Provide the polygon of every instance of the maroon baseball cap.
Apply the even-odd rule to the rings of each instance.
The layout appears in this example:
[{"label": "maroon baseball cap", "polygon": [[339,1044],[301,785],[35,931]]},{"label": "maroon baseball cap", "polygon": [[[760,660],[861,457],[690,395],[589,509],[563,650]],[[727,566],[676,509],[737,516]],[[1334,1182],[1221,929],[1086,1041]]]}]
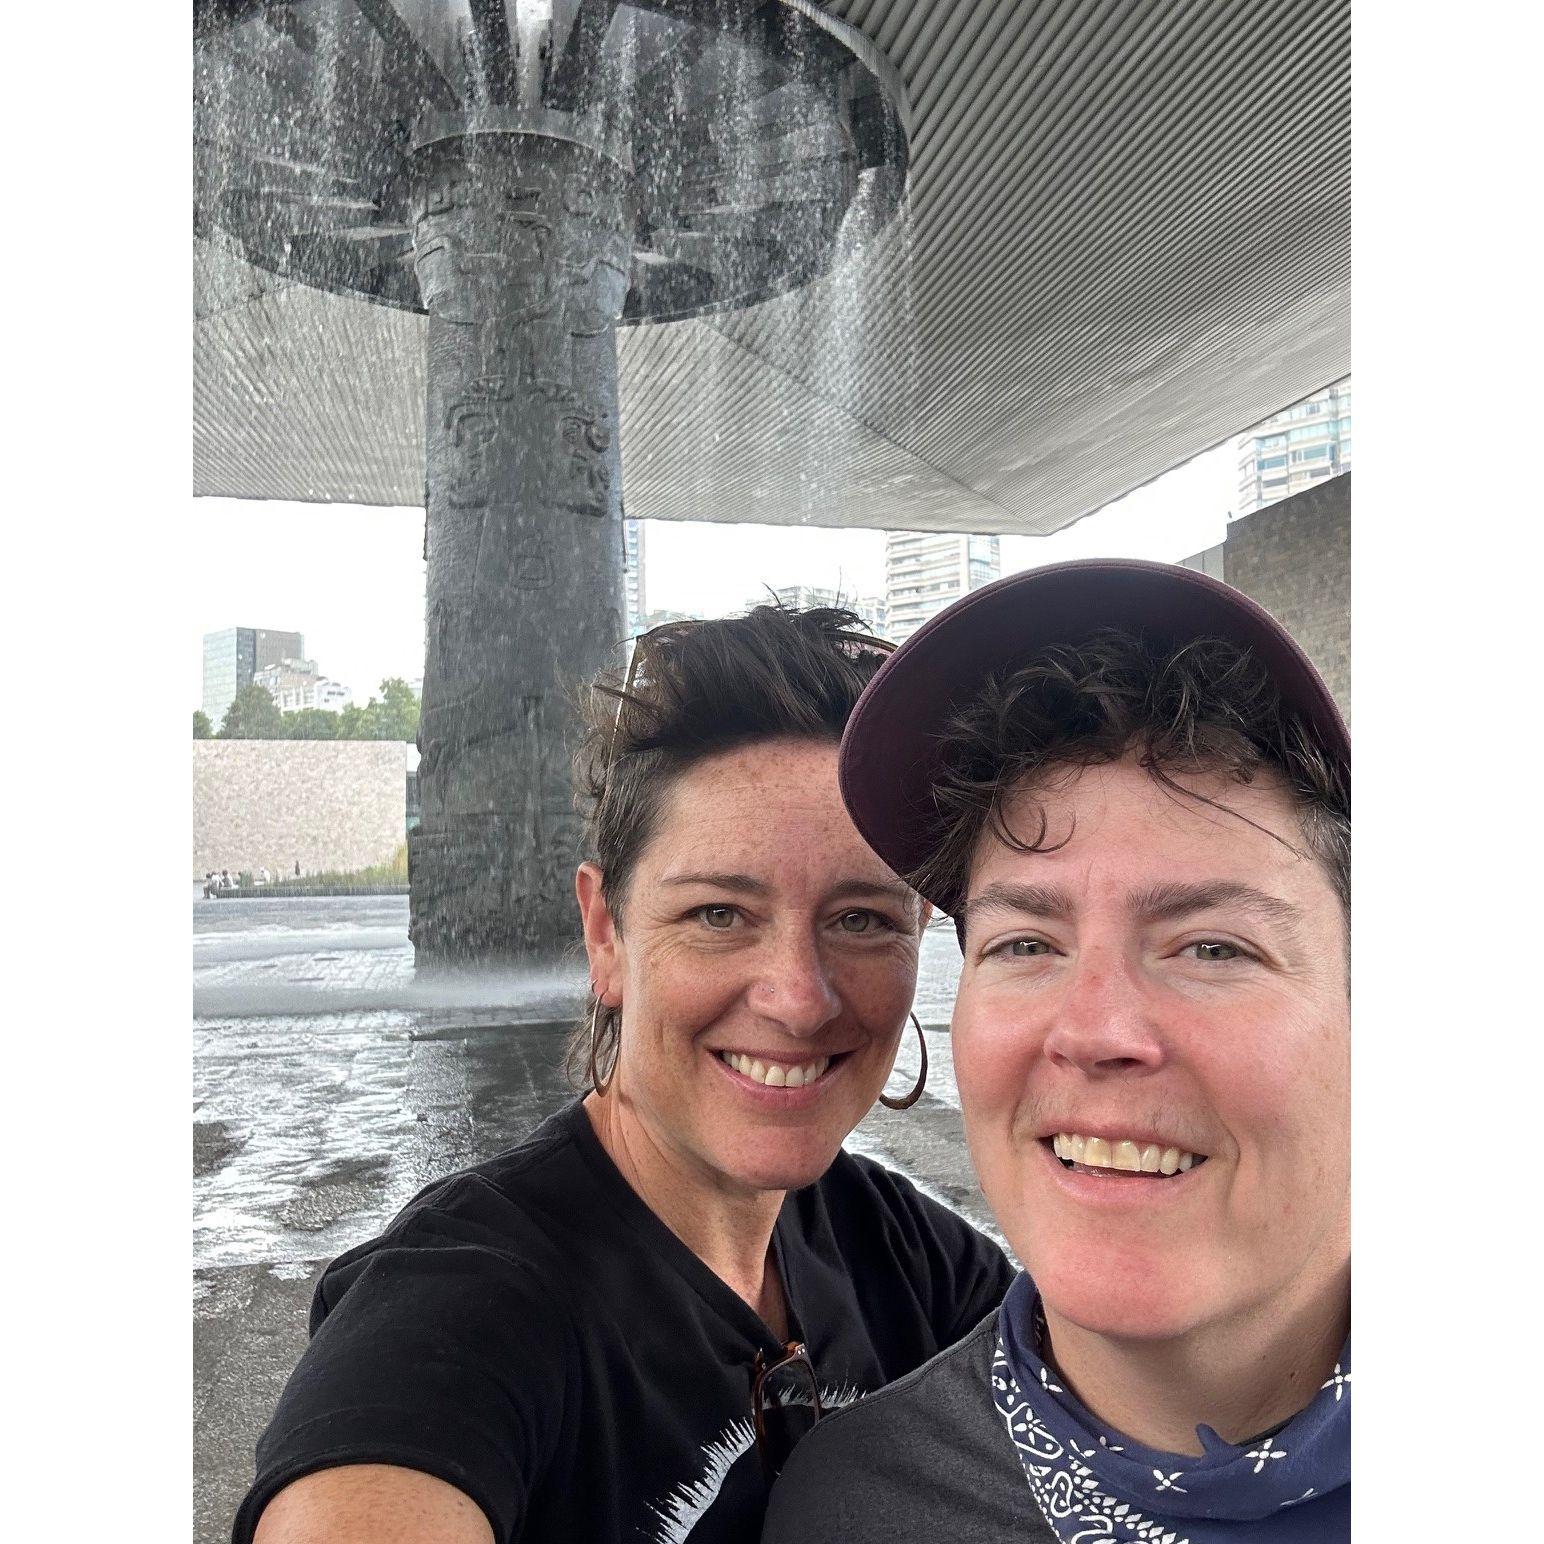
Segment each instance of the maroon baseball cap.
[{"label": "maroon baseball cap", "polygon": [[[969,594],[930,620],[887,659],[863,692],[844,731],[840,757],[840,785],[847,808],[864,839],[897,874],[913,874],[936,845],[940,820],[932,795],[939,768],[942,736],[952,714],[970,700],[991,675],[1017,668],[1046,646],[1079,643],[1101,628],[1114,627],[1175,646],[1196,638],[1217,637],[1248,647],[1267,670],[1287,710],[1299,716],[1350,784],[1350,734],[1330,692],[1313,664],[1281,624],[1253,600],[1221,581],[1181,566],[1122,559],[1095,559],[1050,565],[1006,577]],[[944,911],[952,910],[951,897],[926,896]]]}]

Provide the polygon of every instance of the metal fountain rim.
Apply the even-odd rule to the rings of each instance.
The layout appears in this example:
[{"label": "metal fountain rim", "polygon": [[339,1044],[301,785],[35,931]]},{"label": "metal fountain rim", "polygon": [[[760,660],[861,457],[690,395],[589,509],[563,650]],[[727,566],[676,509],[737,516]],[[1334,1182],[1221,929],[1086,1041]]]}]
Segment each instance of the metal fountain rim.
[{"label": "metal fountain rim", "polygon": [[485,106],[453,110],[434,109],[421,115],[414,124],[411,143],[414,154],[447,141],[469,137],[507,134],[547,138],[574,144],[615,164],[623,172],[631,176],[634,170],[630,148],[617,136],[607,143],[597,136],[584,135],[573,115],[548,108],[532,109],[509,105]]},{"label": "metal fountain rim", "polygon": [[911,100],[903,77],[885,52],[865,33],[851,23],[833,16],[814,0],[779,0],[780,4],[803,15],[812,23],[828,33],[851,52],[855,59],[877,79],[894,108],[909,145],[914,131],[914,118]]},{"label": "metal fountain rim", "polygon": [[[842,57],[841,75],[828,83],[834,120],[844,126],[854,173],[874,173],[876,231],[906,204],[910,177],[913,106],[903,78],[884,51],[855,25],[831,15],[815,0],[772,0],[771,6],[740,0],[719,6],[712,0],[619,0],[635,9],[661,13],[729,37],[737,36],[739,13],[774,9],[812,41],[818,34]],[[639,143],[609,120],[536,101],[453,101],[431,92],[398,118],[406,160],[421,162],[431,147],[459,140],[494,145],[521,136],[574,145],[632,182],[640,175]],[[795,260],[792,247],[769,249],[751,280],[723,281],[733,270],[734,243],[728,234],[705,226],[704,242],[723,244],[723,262],[679,257],[679,293],[652,283],[628,292],[634,303],[619,325],[686,320],[745,307],[804,286],[824,271],[831,258]],[[308,255],[291,267],[290,237],[284,236],[282,251],[259,232],[255,242],[242,214],[233,223],[212,214],[208,230],[199,230],[200,206],[195,208],[195,232],[245,262],[316,289],[421,314],[416,294],[397,293],[396,272],[384,256],[355,266],[351,255],[328,272],[325,228],[300,232],[301,251],[314,242],[323,255],[316,265]],[[267,12],[270,0],[194,0],[194,33],[210,38]],[[351,0],[371,20],[378,9],[395,11],[400,0]],[[368,220],[376,235],[400,235],[400,220]],[[507,14],[519,0],[499,0]],[[436,63],[425,54],[418,62],[428,68]],[[860,120],[864,125],[862,139],[853,131]],[[858,185],[850,182],[845,206]],[[236,196],[257,196],[249,187]]]}]

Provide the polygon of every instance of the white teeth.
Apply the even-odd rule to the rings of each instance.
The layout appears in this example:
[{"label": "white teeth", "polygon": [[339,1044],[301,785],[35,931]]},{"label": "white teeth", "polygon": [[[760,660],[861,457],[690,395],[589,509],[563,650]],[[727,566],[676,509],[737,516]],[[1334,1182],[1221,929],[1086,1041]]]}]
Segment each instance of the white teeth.
[{"label": "white teeth", "polygon": [[1170,1176],[1187,1171],[1203,1160],[1205,1156],[1186,1152],[1175,1147],[1161,1148],[1155,1143],[1140,1144],[1131,1139],[1108,1139],[1063,1132],[1052,1137],[1053,1152],[1059,1159],[1088,1167]]},{"label": "white teeth", "polygon": [[719,1052],[720,1058],[742,1075],[754,1081],[770,1087],[798,1088],[814,1083],[826,1072],[831,1058],[823,1057],[807,1063],[789,1065],[774,1062],[768,1063],[735,1052]]}]

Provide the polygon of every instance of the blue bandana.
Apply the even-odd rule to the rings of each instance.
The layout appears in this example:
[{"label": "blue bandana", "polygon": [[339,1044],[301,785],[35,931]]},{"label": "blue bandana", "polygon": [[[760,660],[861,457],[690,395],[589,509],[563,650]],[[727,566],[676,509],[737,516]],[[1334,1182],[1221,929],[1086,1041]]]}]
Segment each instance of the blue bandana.
[{"label": "blue bandana", "polygon": [[994,1401],[1016,1449],[1035,1500],[1061,1544],[1089,1544],[1103,1540],[1141,1540],[1148,1544],[1330,1544],[1350,1538],[1350,1344],[1309,1406],[1272,1435],[1238,1446],[1225,1442],[1207,1425],[1196,1428],[1205,1453],[1197,1458],[1150,1449],[1102,1424],[1065,1388],[1036,1352],[1038,1292],[1022,1272],[1011,1286],[998,1317],[998,1338],[992,1378]]}]

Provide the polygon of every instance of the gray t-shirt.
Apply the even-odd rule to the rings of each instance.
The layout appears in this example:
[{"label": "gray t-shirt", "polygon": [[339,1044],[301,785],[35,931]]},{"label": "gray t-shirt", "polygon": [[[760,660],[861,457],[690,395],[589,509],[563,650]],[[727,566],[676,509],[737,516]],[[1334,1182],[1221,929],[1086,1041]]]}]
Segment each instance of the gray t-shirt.
[{"label": "gray t-shirt", "polygon": [[992,1399],[991,1372],[998,1323],[995,1310],[967,1337],[897,1382],[821,1421],[797,1446],[772,1492],[761,1544],[937,1544],[1058,1543],[1034,1500],[1019,1459]]}]

